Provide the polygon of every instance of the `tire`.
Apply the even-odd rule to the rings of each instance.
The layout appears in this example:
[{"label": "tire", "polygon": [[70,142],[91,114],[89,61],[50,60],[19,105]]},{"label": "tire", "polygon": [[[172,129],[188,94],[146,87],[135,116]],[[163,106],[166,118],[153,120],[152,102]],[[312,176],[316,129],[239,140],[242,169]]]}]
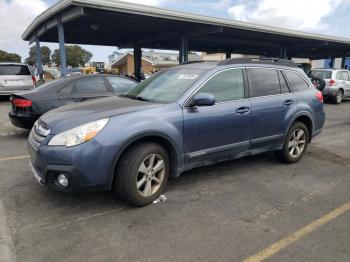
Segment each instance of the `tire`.
[{"label": "tire", "polygon": [[324,89],[326,84],[324,80],[319,78],[314,77],[310,79],[312,80],[311,81],[318,90],[321,91]]},{"label": "tire", "polygon": [[[146,142],[137,144],[128,149],[121,157],[117,166],[115,176],[115,187],[118,197],[132,205],[140,207],[151,203],[158,198],[165,189],[169,178],[170,170],[170,163],[168,153],[163,147],[158,144],[150,142]],[[158,171],[151,171],[157,166]]]},{"label": "tire", "polygon": [[[310,137],[309,131],[305,124],[304,124],[300,122],[295,122],[292,126],[288,132],[284,142],[282,150],[274,152],[279,160],[284,163],[296,163],[302,158],[306,151],[308,146],[309,137]],[[294,139],[296,135],[300,135],[301,133],[302,135],[300,138],[296,140]],[[298,145],[298,149],[297,150],[296,145]],[[304,143],[301,142],[304,141]]]},{"label": "tire", "polygon": [[342,102],[343,98],[343,92],[340,90],[338,90],[336,94],[332,99],[332,102],[335,104],[340,104]]}]

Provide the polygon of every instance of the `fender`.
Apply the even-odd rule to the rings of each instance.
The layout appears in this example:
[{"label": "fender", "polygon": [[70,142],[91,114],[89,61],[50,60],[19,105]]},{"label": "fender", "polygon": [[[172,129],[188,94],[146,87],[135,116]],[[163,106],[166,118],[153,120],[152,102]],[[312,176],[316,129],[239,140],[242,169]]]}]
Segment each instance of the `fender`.
[{"label": "fender", "polygon": [[119,149],[115,155],[114,159],[115,159],[110,168],[109,182],[109,187],[111,188],[114,177],[115,172],[115,168],[120,158],[123,153],[130,145],[139,140],[145,138],[153,136],[158,137],[159,137],[165,140],[172,146],[174,159],[170,160],[173,161],[173,166],[171,172],[172,176],[177,176],[178,170],[183,164],[182,153],[181,154],[182,151],[173,138],[172,138],[166,134],[163,133],[156,130],[150,130],[148,131],[143,131],[128,138],[128,140],[124,143],[122,145]]},{"label": "fender", "polygon": [[[302,116],[304,116],[308,117],[312,124],[311,131],[312,129],[312,133],[310,134],[310,138],[311,140],[314,130],[314,123],[312,115],[310,112],[303,110],[305,111],[298,111],[298,113],[296,113],[288,124],[288,126],[285,132],[285,137],[292,125],[296,120],[298,118]],[[285,140],[285,138],[284,137],[284,139],[283,144]]]}]

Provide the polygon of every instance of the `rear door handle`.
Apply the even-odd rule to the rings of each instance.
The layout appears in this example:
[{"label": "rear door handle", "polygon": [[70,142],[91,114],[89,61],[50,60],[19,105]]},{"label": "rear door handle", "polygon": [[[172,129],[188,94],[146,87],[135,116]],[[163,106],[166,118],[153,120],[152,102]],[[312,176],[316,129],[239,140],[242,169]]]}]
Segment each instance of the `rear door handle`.
[{"label": "rear door handle", "polygon": [[285,100],[283,104],[286,106],[289,106],[295,103],[294,102],[293,100],[286,100],[286,102]]},{"label": "rear door handle", "polygon": [[236,112],[236,113],[241,115],[245,114],[250,111],[250,108],[248,107],[241,107],[237,109]]}]

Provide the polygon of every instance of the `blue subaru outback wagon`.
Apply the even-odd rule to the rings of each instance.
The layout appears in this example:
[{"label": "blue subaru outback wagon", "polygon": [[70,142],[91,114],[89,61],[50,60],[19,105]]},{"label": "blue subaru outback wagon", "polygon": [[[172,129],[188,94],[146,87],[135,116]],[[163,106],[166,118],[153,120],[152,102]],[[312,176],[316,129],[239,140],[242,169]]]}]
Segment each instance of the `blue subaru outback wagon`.
[{"label": "blue subaru outback wagon", "polygon": [[182,64],[154,75],[119,97],[106,98],[63,107],[43,115],[35,124],[28,138],[28,148],[31,158],[32,169],[38,181],[54,189],[65,192],[80,192],[115,189],[120,198],[136,206],[141,206],[151,203],[164,191],[170,176],[177,177],[185,170],[268,151],[274,151],[278,159],[285,163],[294,163],[301,159],[313,137],[320,133],[325,121],[322,94],[312,84],[306,75],[292,61],[273,59],[230,59],[220,62],[202,62]]}]

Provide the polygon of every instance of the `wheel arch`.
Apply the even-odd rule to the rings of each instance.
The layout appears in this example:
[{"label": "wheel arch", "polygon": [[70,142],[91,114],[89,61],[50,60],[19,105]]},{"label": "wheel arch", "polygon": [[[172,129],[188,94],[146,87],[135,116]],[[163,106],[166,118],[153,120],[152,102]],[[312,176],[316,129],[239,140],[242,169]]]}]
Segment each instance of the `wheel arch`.
[{"label": "wheel arch", "polygon": [[166,135],[156,132],[150,132],[137,135],[131,138],[121,146],[115,158],[115,160],[111,169],[110,181],[109,182],[111,187],[115,176],[115,170],[121,157],[130,147],[143,142],[154,142],[159,144],[164,147],[168,154],[170,159],[170,171],[171,169],[170,176],[177,176],[177,172],[178,168],[181,163],[181,160],[179,152],[179,148],[173,139]]},{"label": "wheel arch", "polygon": [[289,125],[286,134],[291,127],[294,123],[299,122],[303,123],[308,128],[309,134],[309,143],[311,142],[313,134],[314,122],[313,122],[311,114],[306,112],[302,112],[293,118],[293,119]]}]

